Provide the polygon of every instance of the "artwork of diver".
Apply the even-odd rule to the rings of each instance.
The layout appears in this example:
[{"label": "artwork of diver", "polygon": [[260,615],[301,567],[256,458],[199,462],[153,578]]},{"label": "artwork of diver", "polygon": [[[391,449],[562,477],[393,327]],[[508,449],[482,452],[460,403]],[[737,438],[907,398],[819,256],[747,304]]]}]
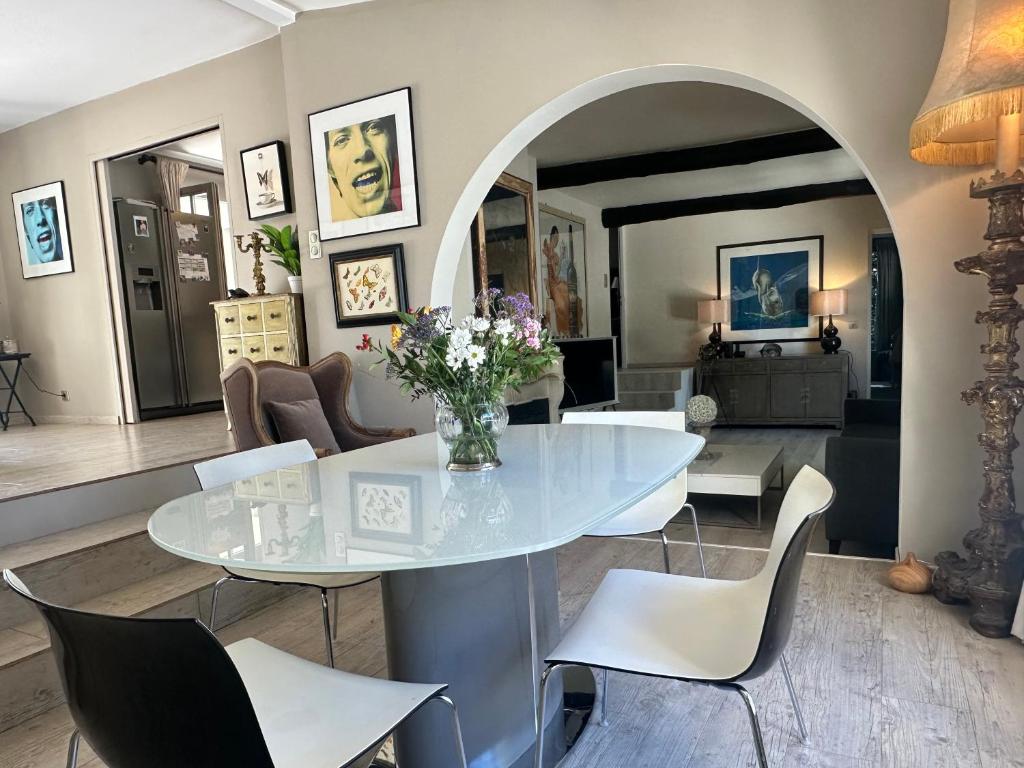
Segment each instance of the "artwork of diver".
[{"label": "artwork of diver", "polygon": [[738,257],[731,260],[732,293],[732,329],[737,330],[752,330],[762,328],[776,328],[799,327],[807,325],[808,268],[806,252],[767,254]]}]

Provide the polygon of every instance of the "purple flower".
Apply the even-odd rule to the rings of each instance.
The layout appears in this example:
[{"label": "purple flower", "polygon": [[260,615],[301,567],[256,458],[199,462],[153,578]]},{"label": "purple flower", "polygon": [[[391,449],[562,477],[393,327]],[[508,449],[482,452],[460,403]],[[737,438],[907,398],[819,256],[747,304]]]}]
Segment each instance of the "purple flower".
[{"label": "purple flower", "polygon": [[427,346],[438,337],[442,336],[450,318],[450,307],[442,306],[417,315],[415,323],[404,326],[401,338],[398,344],[398,349],[421,349]]}]

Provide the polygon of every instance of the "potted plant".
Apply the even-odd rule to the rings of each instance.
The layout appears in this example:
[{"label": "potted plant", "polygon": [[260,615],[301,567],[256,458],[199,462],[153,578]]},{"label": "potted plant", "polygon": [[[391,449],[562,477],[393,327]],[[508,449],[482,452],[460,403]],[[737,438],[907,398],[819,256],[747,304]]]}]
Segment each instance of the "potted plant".
[{"label": "potted plant", "polygon": [[505,295],[493,288],[480,294],[476,301],[480,314],[453,321],[450,307],[424,308],[408,313],[399,313],[400,324],[392,326],[390,347],[364,336],[357,350],[380,352],[388,378],[401,382],[401,390],[416,399],[427,394],[435,400],[437,431],[449,449],[449,471],[487,470],[501,465],[497,444],[508,422],[508,413],[502,401],[503,393],[537,379],[560,353],[534,315],[534,308],[525,294]]},{"label": "potted plant", "polygon": [[272,262],[282,267],[288,272],[288,280],[290,293],[302,294],[301,262],[298,247],[298,238],[291,225],[286,226],[280,230],[268,224],[264,224],[259,228],[267,238],[269,250],[278,257]]}]

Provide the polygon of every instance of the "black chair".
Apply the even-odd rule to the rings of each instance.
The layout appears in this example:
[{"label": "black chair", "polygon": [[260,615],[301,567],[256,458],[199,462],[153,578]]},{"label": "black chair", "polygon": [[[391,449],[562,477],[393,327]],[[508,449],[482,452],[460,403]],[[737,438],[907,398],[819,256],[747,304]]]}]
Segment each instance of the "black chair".
[{"label": "black chair", "polygon": [[466,766],[457,713],[451,700],[442,695],[447,685],[399,683],[340,672],[285,653],[250,638],[225,647],[196,619],[148,619],[107,616],[60,607],[36,598],[10,570],[3,570],[3,579],[12,590],[34,603],[45,620],[70,712],[76,727],[69,744],[67,766],[74,768],[81,737],[110,768],[327,768],[367,766],[387,736],[410,715],[432,699],[445,703],[451,710],[458,765]]},{"label": "black chair", "polygon": [[836,486],[837,500],[825,516],[825,530],[830,553],[838,554],[843,541],[855,541],[895,550],[898,537],[900,442],[900,400],[879,400],[847,399],[844,408],[844,426],[841,435],[829,437],[826,441],[825,474]]},{"label": "black chair", "polygon": [[[792,482],[781,507],[767,561],[758,575],[744,581],[727,581],[632,570],[610,570],[582,613],[547,659],[540,685],[538,722],[544,722],[546,684],[553,670],[566,666],[581,666],[707,684],[739,694],[747,709],[759,766],[767,768],[767,756],[754,701],[742,683],[763,676],[776,662],[780,664],[803,741],[807,742],[807,733],[784,654],[792,628],[802,567],[813,528],[836,494],[829,480],[806,465]],[[535,768],[543,766],[543,739],[536,741]],[[601,701],[602,712],[607,713],[607,702]]]}]

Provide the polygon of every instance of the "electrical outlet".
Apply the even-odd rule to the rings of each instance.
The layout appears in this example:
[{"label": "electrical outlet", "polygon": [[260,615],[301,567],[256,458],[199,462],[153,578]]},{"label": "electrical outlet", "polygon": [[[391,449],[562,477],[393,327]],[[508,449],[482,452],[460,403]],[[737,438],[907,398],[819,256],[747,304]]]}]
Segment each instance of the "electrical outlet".
[{"label": "electrical outlet", "polygon": [[850,321],[848,324],[848,328],[852,330],[856,330],[858,327],[858,323],[855,321]]},{"label": "electrical outlet", "polygon": [[66,390],[61,390],[60,395],[62,400],[65,401],[69,401],[70,399],[69,392]]},{"label": "electrical outlet", "polygon": [[310,259],[318,259],[322,257],[322,251],[319,237],[319,233],[316,229],[308,232],[308,253]]}]

